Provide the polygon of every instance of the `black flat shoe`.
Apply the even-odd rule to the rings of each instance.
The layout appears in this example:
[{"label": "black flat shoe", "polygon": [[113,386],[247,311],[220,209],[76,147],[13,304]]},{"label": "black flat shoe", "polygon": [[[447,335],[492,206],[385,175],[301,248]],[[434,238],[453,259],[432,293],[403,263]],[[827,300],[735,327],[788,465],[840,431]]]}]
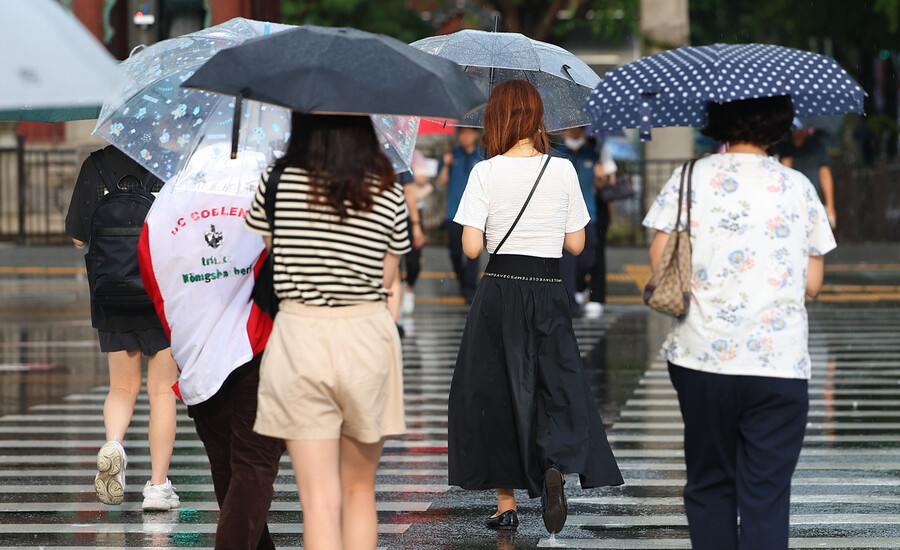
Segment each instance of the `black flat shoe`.
[{"label": "black flat shoe", "polygon": [[493,516],[486,519],[485,523],[488,528],[499,530],[513,530],[517,529],[519,522],[516,510],[508,510],[498,516]]},{"label": "black flat shoe", "polygon": [[567,503],[563,489],[564,483],[564,477],[556,468],[549,468],[544,475],[544,485],[542,493],[542,514],[544,523],[547,530],[550,534],[555,534],[560,532],[565,524],[567,516]]}]

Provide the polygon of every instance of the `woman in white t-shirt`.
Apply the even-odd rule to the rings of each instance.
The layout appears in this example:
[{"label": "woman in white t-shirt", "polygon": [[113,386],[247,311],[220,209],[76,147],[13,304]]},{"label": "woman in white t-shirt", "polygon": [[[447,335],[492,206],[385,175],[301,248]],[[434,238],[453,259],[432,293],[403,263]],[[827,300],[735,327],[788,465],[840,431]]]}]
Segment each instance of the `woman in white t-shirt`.
[{"label": "woman in white t-shirt", "polygon": [[569,300],[558,271],[563,248],[576,255],[584,246],[584,228],[590,219],[572,163],[563,158],[549,158],[547,140],[542,124],[543,106],[536,88],[524,81],[507,81],[494,88],[484,114],[485,144],[490,158],[474,166],[454,221],[463,226],[462,247],[468,258],[477,259],[485,246],[492,255],[471,305],[456,364],[449,399],[449,483],[468,489],[497,489],[498,511],[485,522],[493,529],[514,529],[519,525],[513,489],[527,489],[530,497],[542,496],[543,519],[548,532],[560,532],[567,518],[562,473],[580,473],[582,488],[624,483],[607,441],[598,408],[585,377],[571,319]]},{"label": "woman in white t-shirt", "polygon": [[[789,96],[708,105],[707,136],[730,145],[728,152],[698,160],[693,168],[691,197],[679,206],[684,211],[690,206],[693,281],[692,302],[686,317],[674,323],[662,350],[678,395],[685,426],[684,441],[687,476],[684,497],[693,549],[786,549],[788,545],[790,481],[802,446],[808,408],[809,353],[807,347],[808,329],[804,295],[816,296],[823,282],[824,254],[836,246],[822,205],[809,179],[765,154],[766,148],[788,133],[794,113]],[[657,232],[650,249],[651,264],[655,267],[676,221],[681,169],[677,169],[642,222]]]}]

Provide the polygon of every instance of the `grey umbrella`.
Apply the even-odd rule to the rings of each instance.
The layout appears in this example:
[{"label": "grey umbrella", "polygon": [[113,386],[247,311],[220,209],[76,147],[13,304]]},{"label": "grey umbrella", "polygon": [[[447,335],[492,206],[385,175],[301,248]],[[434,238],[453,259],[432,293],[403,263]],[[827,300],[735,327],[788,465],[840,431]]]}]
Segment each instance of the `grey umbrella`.
[{"label": "grey umbrella", "polygon": [[268,36],[257,38],[217,53],[181,86],[236,96],[281,106],[308,113],[374,114],[441,117],[459,119],[486,99],[456,65],[438,57],[429,55],[393,38],[350,28],[329,28],[306,25]]},{"label": "grey umbrella", "polygon": [[[485,93],[489,94],[496,84],[509,80],[525,80],[535,85],[543,99],[545,111],[544,123],[547,130],[553,132],[568,128],[584,126],[589,123],[589,118],[581,109],[581,105],[600,78],[590,67],[573,54],[557,46],[531,39],[521,34],[464,30],[452,34],[430,37],[411,43],[414,47],[450,60],[464,67],[465,71]],[[483,106],[460,121],[458,126],[482,127]]]},{"label": "grey umbrella", "polygon": [[0,4],[0,83],[0,120],[34,120],[48,122],[92,118],[96,118],[100,105],[114,92],[119,76],[115,60],[78,20],[57,2],[50,0],[2,0]]}]

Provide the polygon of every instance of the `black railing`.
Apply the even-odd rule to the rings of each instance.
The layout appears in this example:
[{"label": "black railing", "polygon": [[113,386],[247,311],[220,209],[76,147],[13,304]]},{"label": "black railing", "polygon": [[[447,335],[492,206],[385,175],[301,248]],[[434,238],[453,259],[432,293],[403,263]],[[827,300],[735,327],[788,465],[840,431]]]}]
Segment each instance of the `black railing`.
[{"label": "black railing", "polygon": [[26,149],[20,135],[17,147],[0,148],[0,241],[13,241],[20,244],[65,242],[65,217],[78,169],[75,150],[43,149]]},{"label": "black railing", "polygon": [[[69,242],[65,232],[65,216],[81,161],[76,150],[40,149],[25,148],[20,138],[18,147],[0,147],[0,242],[15,242],[20,244],[59,243]],[[838,222],[836,232],[839,242],[900,241],[900,164],[882,163],[872,167],[857,167],[842,159],[836,159],[833,168]],[[619,162],[619,175],[630,178],[636,193],[634,197],[614,202],[609,245],[645,246],[650,234],[640,225],[643,217],[662,187],[683,160],[653,160],[642,162]],[[436,187],[435,192],[428,196],[423,217],[430,239],[440,241],[443,236],[441,225],[444,219],[443,190]]]}]

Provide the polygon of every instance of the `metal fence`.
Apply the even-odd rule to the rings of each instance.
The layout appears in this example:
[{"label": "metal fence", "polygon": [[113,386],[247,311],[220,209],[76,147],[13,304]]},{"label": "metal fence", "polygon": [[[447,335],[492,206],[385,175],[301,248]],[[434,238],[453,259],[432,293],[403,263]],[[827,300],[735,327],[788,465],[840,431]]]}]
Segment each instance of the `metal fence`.
[{"label": "metal fence", "polygon": [[20,137],[18,147],[0,148],[0,241],[14,241],[20,244],[65,242],[65,217],[78,169],[76,151],[53,149],[26,149]]},{"label": "metal fence", "polygon": [[[27,149],[21,141],[17,147],[0,148],[0,241],[34,244],[69,242],[65,232],[65,217],[81,159],[75,149]],[[900,164],[883,162],[871,167],[859,167],[840,157],[833,162],[838,223],[836,232],[839,242],[900,241]],[[608,241],[610,245],[645,246],[651,234],[641,227],[642,218],[662,187],[683,160],[655,160],[642,162],[619,162],[619,175],[630,178],[636,193],[634,197],[614,202],[612,219]],[[445,215],[444,190],[435,185],[435,191],[426,198],[423,220],[430,242],[441,242],[445,238],[442,225]]]}]

